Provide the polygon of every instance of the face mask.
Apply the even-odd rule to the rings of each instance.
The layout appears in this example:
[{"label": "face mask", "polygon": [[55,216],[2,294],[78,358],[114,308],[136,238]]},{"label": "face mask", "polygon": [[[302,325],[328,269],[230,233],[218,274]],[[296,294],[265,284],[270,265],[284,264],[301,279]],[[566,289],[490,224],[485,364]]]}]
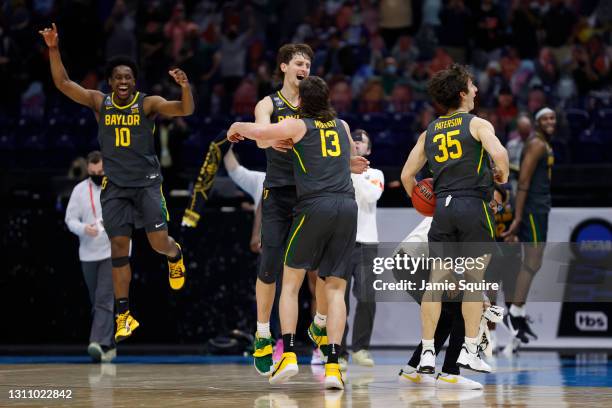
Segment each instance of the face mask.
[{"label": "face mask", "polygon": [[90,174],[89,176],[94,184],[98,185],[99,186],[101,185],[104,177],[104,175],[100,175]]}]

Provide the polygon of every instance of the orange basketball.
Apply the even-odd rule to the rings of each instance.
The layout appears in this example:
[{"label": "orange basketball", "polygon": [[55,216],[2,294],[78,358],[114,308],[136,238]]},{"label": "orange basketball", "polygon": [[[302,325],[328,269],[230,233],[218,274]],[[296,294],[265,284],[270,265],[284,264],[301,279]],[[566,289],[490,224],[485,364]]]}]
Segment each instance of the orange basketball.
[{"label": "orange basketball", "polygon": [[420,181],[414,187],[411,198],[413,206],[419,213],[425,216],[433,216],[435,210],[436,202],[433,186],[433,178],[428,178]]}]

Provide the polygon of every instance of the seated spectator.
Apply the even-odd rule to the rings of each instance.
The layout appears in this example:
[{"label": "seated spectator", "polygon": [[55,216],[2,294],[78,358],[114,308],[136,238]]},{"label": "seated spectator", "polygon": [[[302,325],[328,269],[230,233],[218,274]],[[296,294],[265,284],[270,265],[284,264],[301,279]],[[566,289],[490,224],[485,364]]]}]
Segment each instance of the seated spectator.
[{"label": "seated spectator", "polygon": [[406,73],[407,78],[407,82],[411,87],[414,93],[413,95],[415,100],[428,100],[429,98],[427,91],[427,83],[429,79],[429,75],[426,64],[425,62],[417,62],[410,67]]},{"label": "seated spectator", "polygon": [[398,66],[398,70],[402,72],[416,60],[419,54],[419,50],[414,44],[412,37],[408,35],[401,35],[396,44],[393,48],[391,52],[392,57],[396,60]]},{"label": "seated spectator", "polygon": [[453,62],[452,58],[447,53],[444,48],[438,47],[440,48],[436,48],[434,56],[428,67],[429,72],[430,76],[434,74],[439,71],[443,70],[449,67]]},{"label": "seated spectator", "polygon": [[359,108],[359,113],[367,113],[382,112],[384,103],[384,90],[381,81],[377,79],[371,79],[365,86],[360,99]]},{"label": "seated spectator", "polygon": [[255,106],[257,102],[257,88],[251,79],[247,78],[242,81],[236,90],[233,95],[232,112],[237,115],[249,115],[253,114]]},{"label": "seated spectator", "polygon": [[351,88],[349,84],[346,80],[342,79],[332,84],[330,88],[330,97],[331,105],[333,106],[337,113],[346,113],[352,111],[352,92]]},{"label": "seated spectator", "polygon": [[543,87],[550,87],[554,86],[557,82],[559,78],[559,74],[558,65],[555,57],[550,48],[546,47],[540,49],[537,61],[536,62],[536,74],[540,81]]},{"label": "seated spectator", "polygon": [[407,84],[403,83],[397,83],[394,87],[390,97],[390,104],[389,106],[392,112],[397,113],[402,113],[411,112],[412,110],[411,101],[412,103],[412,95],[411,88]]},{"label": "seated spectator", "polygon": [[397,65],[396,60],[392,57],[386,57],[385,60],[385,65],[384,69],[382,73],[382,84],[386,95],[390,94],[395,84],[399,79]]},{"label": "seated spectator", "polygon": [[510,81],[513,76],[520,66],[521,60],[519,57],[517,49],[513,47],[508,47],[504,52],[500,60],[501,73],[505,81]]}]

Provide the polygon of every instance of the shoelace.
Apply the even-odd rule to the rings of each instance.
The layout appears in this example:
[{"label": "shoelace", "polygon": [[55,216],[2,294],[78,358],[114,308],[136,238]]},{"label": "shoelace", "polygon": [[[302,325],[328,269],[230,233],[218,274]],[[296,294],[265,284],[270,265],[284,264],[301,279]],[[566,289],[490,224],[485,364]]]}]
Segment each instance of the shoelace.
[{"label": "shoelace", "polygon": [[125,314],[120,314],[117,319],[117,326],[118,328],[125,327],[128,315],[127,313],[123,313]]},{"label": "shoelace", "polygon": [[182,270],[178,262],[174,263],[171,263],[170,266],[170,277],[173,278],[179,278],[183,276],[184,275]]}]

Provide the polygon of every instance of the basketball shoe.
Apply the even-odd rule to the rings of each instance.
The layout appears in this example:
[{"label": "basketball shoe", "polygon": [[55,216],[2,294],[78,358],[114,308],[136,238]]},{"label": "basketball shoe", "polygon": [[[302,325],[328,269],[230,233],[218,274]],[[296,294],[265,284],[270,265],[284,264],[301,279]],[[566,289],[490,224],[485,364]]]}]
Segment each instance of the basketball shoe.
[{"label": "basketball shoe", "polygon": [[436,357],[434,349],[423,349],[420,359],[420,363],[418,369],[418,373],[430,374],[434,374],[435,370],[435,365]]},{"label": "basketball shoe", "polygon": [[131,316],[129,310],[124,313],[116,315],[116,323],[117,327],[115,335],[115,342],[117,343],[131,336],[134,330],[139,327],[139,323]]},{"label": "basketball shoe", "polygon": [[274,385],[286,383],[289,379],[297,374],[299,372],[296,354],[292,352],[285,352],[282,356],[280,361],[275,364],[271,375],[269,378],[269,383]]},{"label": "basketball shoe", "polygon": [[481,358],[479,354],[478,349],[474,352],[469,351],[467,343],[464,343],[461,350],[457,363],[458,366],[464,368],[479,372],[490,373],[492,368],[483,360]]},{"label": "basketball shoe", "polygon": [[435,380],[432,374],[423,374],[418,372],[417,369],[407,364],[400,371],[398,377],[398,382],[401,384],[405,384],[410,386],[435,387]]},{"label": "basketball shoe", "polygon": [[180,258],[176,262],[172,262],[168,259],[169,275],[169,281],[170,287],[174,290],[180,290],[184,286],[185,280],[185,274],[186,270],[183,259],[183,254],[180,245],[176,243],[180,253]]},{"label": "basketball shoe", "polygon": [[331,363],[325,364],[325,389],[335,389],[344,390],[344,383],[341,372],[339,364]]},{"label": "basketball shoe", "polygon": [[442,372],[438,374],[435,381],[435,385],[437,388],[448,389],[458,389],[475,390],[479,390],[483,388],[483,385],[477,382],[467,378],[460,375],[447,374]]},{"label": "basketball shoe", "polygon": [[263,376],[268,376],[271,374],[273,363],[273,356],[272,337],[259,337],[259,333],[255,333],[254,348],[253,356],[254,358],[254,366],[258,373]]}]

